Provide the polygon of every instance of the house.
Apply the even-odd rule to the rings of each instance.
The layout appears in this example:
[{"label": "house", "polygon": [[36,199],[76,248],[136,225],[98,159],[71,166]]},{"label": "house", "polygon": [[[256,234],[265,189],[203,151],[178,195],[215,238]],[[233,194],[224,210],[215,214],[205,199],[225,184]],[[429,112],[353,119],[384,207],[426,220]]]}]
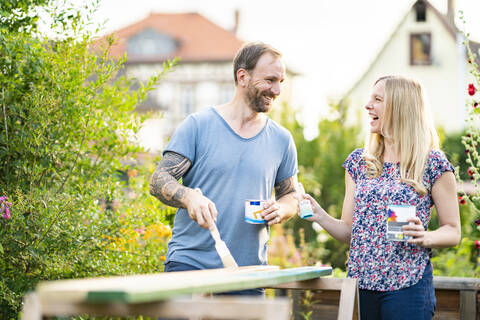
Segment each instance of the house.
[{"label": "house", "polygon": [[[111,49],[110,56],[118,57],[126,53],[127,57],[125,73],[145,82],[151,75],[161,70],[164,61],[178,57],[180,61],[173,71],[161,80],[160,84],[154,91],[149,93],[147,100],[136,111],[143,112],[148,111],[152,114],[139,133],[139,143],[152,152],[159,151],[165,146],[165,142],[182,120],[189,114],[210,106],[222,104],[230,100],[233,96],[234,91],[233,68],[232,60],[243,43],[234,33],[238,26],[239,16],[238,10],[235,14],[235,26],[233,31],[225,30],[198,13],[152,13],[144,19],[112,33],[117,40]],[[286,78],[286,92],[279,97],[290,98],[290,82]],[[290,71],[287,75],[295,75]]]},{"label": "house", "polygon": [[[464,37],[454,24],[454,0],[448,0],[448,11],[445,16],[426,0],[417,0],[403,17],[371,64],[360,78],[344,97],[350,104],[352,110],[348,122],[352,123],[357,119],[362,119],[362,123],[368,123],[368,114],[362,110],[368,99],[375,80],[384,75],[402,75],[419,80],[424,89],[427,103],[431,111],[436,126],[443,129],[448,133],[458,132],[464,128],[466,112],[465,103],[467,96],[467,85],[473,78],[469,72],[471,68],[467,61],[466,48],[463,43]],[[471,48],[478,54],[480,44],[470,41]]]}]

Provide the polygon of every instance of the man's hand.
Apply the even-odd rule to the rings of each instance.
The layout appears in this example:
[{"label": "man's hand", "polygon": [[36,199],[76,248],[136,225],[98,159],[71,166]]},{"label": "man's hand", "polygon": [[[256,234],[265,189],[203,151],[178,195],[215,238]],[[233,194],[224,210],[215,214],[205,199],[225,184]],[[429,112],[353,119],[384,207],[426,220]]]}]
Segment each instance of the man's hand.
[{"label": "man's hand", "polygon": [[273,200],[270,200],[265,203],[264,208],[265,208],[261,213],[261,214],[264,219],[268,221],[268,226],[282,222],[282,216],[280,208],[281,207],[279,203],[278,202]]},{"label": "man's hand", "polygon": [[276,200],[269,200],[265,205],[265,210],[261,213],[264,219],[268,221],[268,225],[270,226],[274,224],[281,223],[286,221],[296,214],[298,201],[295,187],[297,179],[295,175],[291,177],[286,179],[275,185],[275,196]]},{"label": "man's hand", "polygon": [[186,208],[191,219],[197,222],[202,228],[208,229],[212,227],[216,222],[217,217],[218,213],[215,204],[208,198],[204,196],[199,188],[193,189],[189,189],[186,199]]}]

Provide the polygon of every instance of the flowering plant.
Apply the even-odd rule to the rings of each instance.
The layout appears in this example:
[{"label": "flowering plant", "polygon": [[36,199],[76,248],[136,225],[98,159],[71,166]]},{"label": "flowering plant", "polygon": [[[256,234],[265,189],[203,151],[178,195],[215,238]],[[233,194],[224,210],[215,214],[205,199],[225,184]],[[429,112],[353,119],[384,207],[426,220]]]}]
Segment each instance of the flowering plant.
[{"label": "flowering plant", "polygon": [[[465,39],[464,43],[467,49],[467,60],[470,67],[471,80],[468,82],[467,91],[468,95],[466,101],[466,119],[465,134],[462,138],[462,142],[465,148],[466,162],[468,166],[467,173],[474,189],[467,193],[462,191],[459,201],[462,206],[469,204],[473,216],[471,220],[471,237],[468,241],[474,251],[475,261],[475,274],[478,275],[480,267],[480,247],[479,243],[480,233],[480,188],[479,184],[480,178],[480,154],[479,150],[480,140],[480,109],[478,105],[480,101],[480,79],[479,60],[478,53],[472,52],[472,47],[469,42],[469,33],[464,33]],[[464,21],[462,12],[461,20]]]},{"label": "flowering plant", "polygon": [[7,197],[5,196],[0,196],[0,214],[3,219],[8,220],[11,218],[11,210],[10,212],[11,206],[11,202],[7,202]]}]

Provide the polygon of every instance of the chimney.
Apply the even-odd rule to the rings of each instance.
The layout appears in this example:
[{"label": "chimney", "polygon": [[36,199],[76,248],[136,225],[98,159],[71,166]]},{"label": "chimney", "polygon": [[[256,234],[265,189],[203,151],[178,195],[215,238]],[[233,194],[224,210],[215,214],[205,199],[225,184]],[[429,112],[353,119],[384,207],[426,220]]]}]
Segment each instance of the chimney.
[{"label": "chimney", "polygon": [[237,8],[234,13],[234,25],[232,30],[232,34],[233,32],[236,36],[238,29],[239,25],[239,21],[240,13],[239,9]]},{"label": "chimney", "polygon": [[448,1],[447,18],[448,22],[453,26],[455,25],[455,0],[446,0]]}]

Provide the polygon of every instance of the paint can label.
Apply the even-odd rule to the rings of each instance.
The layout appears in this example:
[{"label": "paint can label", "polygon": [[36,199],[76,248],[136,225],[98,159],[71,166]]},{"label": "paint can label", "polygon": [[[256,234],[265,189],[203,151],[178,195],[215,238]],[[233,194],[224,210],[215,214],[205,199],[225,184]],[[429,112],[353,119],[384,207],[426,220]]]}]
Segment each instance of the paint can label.
[{"label": "paint can label", "polygon": [[245,200],[245,219],[244,217],[245,222],[253,224],[263,224],[267,222],[267,220],[263,219],[262,215],[260,214],[262,213],[264,209],[264,204],[268,201],[264,200]]}]

